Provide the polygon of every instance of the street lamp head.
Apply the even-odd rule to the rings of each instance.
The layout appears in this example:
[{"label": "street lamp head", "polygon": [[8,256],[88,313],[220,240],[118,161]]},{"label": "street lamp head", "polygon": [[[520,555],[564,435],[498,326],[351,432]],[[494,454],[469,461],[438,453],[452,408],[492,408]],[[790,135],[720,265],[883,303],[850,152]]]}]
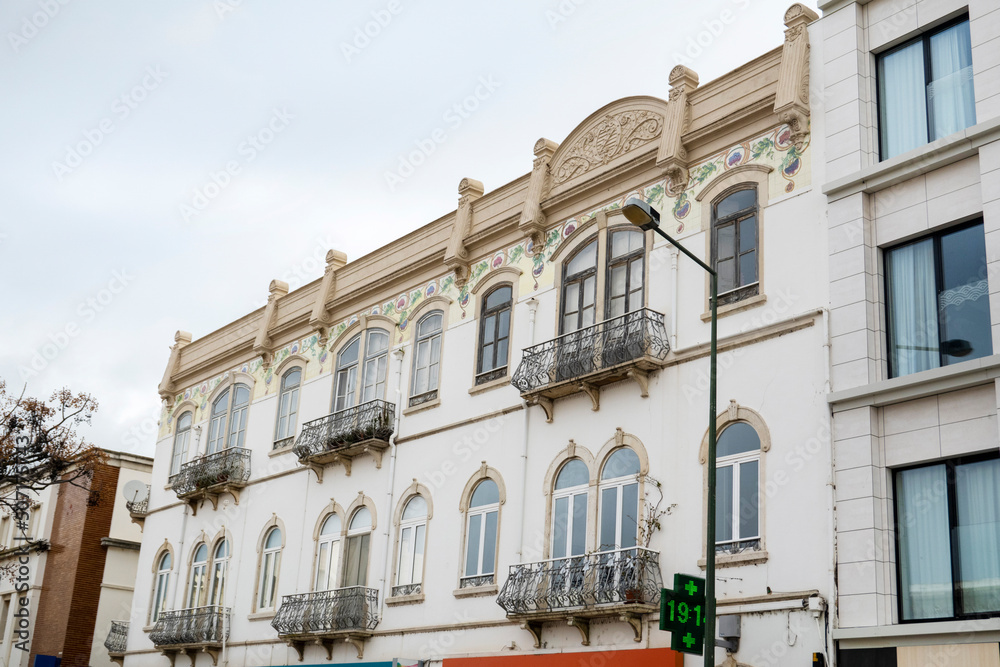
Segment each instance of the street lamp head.
[{"label": "street lamp head", "polygon": [[627,200],[622,209],[622,213],[629,222],[645,231],[652,230],[659,227],[660,215],[658,211],[645,202],[637,198],[633,197]]}]

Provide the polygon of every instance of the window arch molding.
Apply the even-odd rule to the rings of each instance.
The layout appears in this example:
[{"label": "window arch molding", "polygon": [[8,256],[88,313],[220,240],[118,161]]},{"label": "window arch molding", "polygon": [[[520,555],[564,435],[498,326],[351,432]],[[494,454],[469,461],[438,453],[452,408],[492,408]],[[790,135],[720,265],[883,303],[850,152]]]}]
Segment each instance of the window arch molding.
[{"label": "window arch molding", "polygon": [[486,479],[492,479],[496,484],[499,491],[499,503],[502,507],[506,501],[506,488],[501,474],[495,469],[488,466],[484,460],[479,470],[469,479],[464,488],[461,497],[459,505],[459,511],[465,513],[469,508],[472,495],[478,483]]},{"label": "window arch molding", "polygon": [[365,506],[369,511],[371,516],[371,532],[374,533],[377,527],[377,512],[375,502],[369,497],[361,492],[348,507],[343,517],[344,521],[342,527],[343,533],[346,537],[349,528],[349,524],[358,509]]},{"label": "window arch molding", "polygon": [[[551,462],[544,477],[544,494],[547,499],[547,505],[550,505],[556,477],[566,463],[573,459],[582,460],[589,470],[589,482],[592,487],[597,482],[597,469],[595,458],[587,448],[577,444],[571,439],[568,444]],[[550,512],[551,508],[547,506],[547,517]]]},{"label": "window arch molding", "polygon": [[222,381],[209,395],[206,404],[206,410],[211,411],[211,407],[223,392],[230,389],[237,384],[244,384],[249,388],[250,394],[250,402],[252,403],[254,399],[254,393],[256,381],[251,375],[238,371],[230,371],[227,379]]},{"label": "window arch molding", "polygon": [[398,332],[398,323],[390,318],[380,314],[368,314],[362,313],[348,327],[329,343],[328,350],[335,363],[336,356],[345,345],[353,339],[356,334],[365,332],[369,329],[383,329],[389,336],[390,349],[392,348],[394,335]]},{"label": "window arch molding", "polygon": [[[278,529],[280,537],[279,553],[283,553],[286,546],[287,534],[283,521],[272,512],[272,516],[263,526],[256,542],[256,564],[254,580],[254,592],[251,610],[254,614],[259,611],[259,605],[261,577],[261,571],[263,564],[263,558],[266,547],[266,541],[270,536],[272,529]],[[280,584],[280,572],[275,573],[276,581]],[[275,597],[280,601],[276,593]],[[280,562],[278,569],[280,570]]]},{"label": "window arch molding", "polygon": [[307,364],[310,363],[308,359],[300,354],[296,353],[288,356],[275,368],[272,382],[273,386],[268,386],[266,390],[269,393],[280,393],[280,381],[282,376],[294,368],[299,367],[302,377],[304,383]]},{"label": "window arch molding", "polygon": [[429,488],[415,480],[411,484],[400,496],[401,500],[397,504],[392,520],[393,526],[398,527],[404,510],[406,505],[413,497],[418,495],[423,497],[427,504],[427,519],[430,520],[433,516],[433,501]]},{"label": "window arch molding", "polygon": [[[754,410],[740,405],[731,398],[728,408],[719,414],[716,419],[716,433],[721,434],[726,427],[736,423],[747,423],[754,429],[760,441],[760,448],[758,478],[758,493],[759,549],[732,554],[716,553],[716,565],[720,567],[766,562],[768,558],[766,547],[766,496],[764,492],[766,481],[766,455],[771,447],[771,438],[769,430],[762,416]],[[708,432],[706,428],[699,450],[698,459],[703,472],[703,488],[707,488],[708,478]],[[707,526],[707,496],[703,496],[702,506],[702,527]],[[703,539],[701,544],[702,556],[698,563],[703,564],[705,559],[705,544]]]},{"label": "window arch molding", "polygon": [[639,476],[644,477],[649,473],[649,462],[646,450],[641,441],[635,436],[625,432],[620,427],[616,429],[616,434],[604,444],[595,459],[601,463],[596,473],[594,479],[599,477],[610,457],[616,450],[626,447],[634,451],[639,458],[640,466]]},{"label": "window arch molding", "polygon": [[[199,405],[190,399],[186,399],[174,406],[171,413],[171,418],[168,431],[172,434],[176,433],[176,428],[178,420],[184,413],[189,411],[192,413],[193,427],[198,421],[198,413],[201,412]],[[206,408],[210,405],[206,402]]]},{"label": "window arch molding", "polygon": [[[342,525],[346,525],[347,515],[343,507],[332,500],[329,504],[321,510],[315,524],[312,536],[314,542],[318,541],[322,527],[326,520],[331,515],[338,515],[342,521]],[[342,529],[342,534],[347,529]]]},{"label": "window arch molding", "polygon": [[159,562],[165,552],[170,555],[172,564],[171,569],[173,571],[177,569],[177,564],[175,550],[166,538],[164,538],[164,542],[160,545],[154,555],[151,566],[151,571],[155,574],[158,570]]},{"label": "window arch molding", "polygon": [[442,329],[446,329],[448,324],[448,317],[451,306],[454,302],[452,298],[441,295],[436,295],[422,301],[411,311],[407,314],[407,330],[418,321],[422,317],[428,313],[436,309],[442,311],[443,318]]},{"label": "window arch molding", "polygon": [[490,271],[482,278],[477,283],[470,291],[474,296],[487,293],[494,288],[506,283],[511,285],[513,289],[512,299],[516,302],[518,293],[517,287],[523,272],[521,269],[510,266],[505,266]]}]

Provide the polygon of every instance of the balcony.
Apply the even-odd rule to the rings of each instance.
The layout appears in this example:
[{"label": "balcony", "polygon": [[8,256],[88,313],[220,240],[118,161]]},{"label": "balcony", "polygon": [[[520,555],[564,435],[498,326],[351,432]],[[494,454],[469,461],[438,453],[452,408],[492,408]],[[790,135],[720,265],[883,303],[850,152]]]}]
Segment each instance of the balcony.
[{"label": "balcony", "polygon": [[542,646],[541,633],[543,622],[560,621],[575,627],[581,632],[583,646],[589,645],[590,621],[595,618],[619,618],[631,625],[636,643],[642,640],[642,615],[657,611],[662,583],[658,552],[638,547],[510,566],[510,573],[496,601],[506,611],[508,618],[520,621],[522,627],[532,634],[537,649]]},{"label": "balcony", "polygon": [[346,475],[350,476],[352,459],[361,454],[374,455],[377,469],[381,467],[382,454],[389,446],[389,440],[395,429],[395,404],[379,400],[373,400],[305,423],[293,449],[301,464],[308,466],[316,473],[318,482],[322,482],[323,470],[326,465],[336,463],[344,464]]},{"label": "balcony", "polygon": [[669,351],[669,342],[664,322],[664,315],[648,309],[640,309],[525,349],[520,363],[511,381],[527,402],[540,405],[544,409],[548,422],[552,421],[554,399],[583,391],[591,398],[593,411],[599,410],[599,387],[631,377],[639,383],[642,397],[648,396],[648,373],[662,367]]},{"label": "balcony", "polygon": [[130,520],[141,528],[144,526],[144,520],[148,512],[150,493],[151,487],[147,484],[145,494],[141,494],[136,499],[126,501],[126,507],[130,515]]},{"label": "balcony", "polygon": [[332,660],[332,648],[336,641],[346,641],[355,647],[359,659],[363,659],[364,640],[370,637],[379,622],[378,589],[355,586],[339,589],[303,594],[283,596],[282,603],[271,623],[282,639],[296,650],[301,663],[306,643],[322,645],[326,650],[328,660]]},{"label": "balcony", "polygon": [[202,607],[161,612],[149,635],[151,641],[173,664],[177,654],[190,654],[193,663],[196,652],[208,653],[212,657],[213,665],[217,664],[218,657],[224,638],[228,640],[229,632],[230,609],[218,606]]},{"label": "balcony", "polygon": [[124,654],[126,650],[126,644],[129,625],[129,621],[112,621],[111,629],[105,640],[104,644],[109,654],[110,659],[120,665],[123,665]]},{"label": "balcony", "polygon": [[238,506],[240,489],[246,486],[250,473],[251,451],[244,448],[229,448],[196,459],[183,465],[177,475],[170,478],[170,485],[180,499],[188,500],[195,515],[198,507],[207,499],[212,502],[213,509],[217,509],[219,494],[230,493]]}]

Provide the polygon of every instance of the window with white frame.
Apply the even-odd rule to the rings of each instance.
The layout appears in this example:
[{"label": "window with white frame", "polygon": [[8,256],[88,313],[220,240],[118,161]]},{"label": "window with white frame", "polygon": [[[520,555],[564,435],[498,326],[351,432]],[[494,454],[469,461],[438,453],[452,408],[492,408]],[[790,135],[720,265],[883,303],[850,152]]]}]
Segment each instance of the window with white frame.
[{"label": "window with white frame", "polygon": [[291,439],[294,438],[297,422],[297,416],[302,375],[302,370],[297,367],[285,372],[281,378],[279,396],[274,449],[291,444]]},{"label": "window with white frame", "polygon": [[441,311],[433,311],[425,315],[417,322],[414,349],[413,375],[409,405],[414,406],[436,399],[438,395],[438,391],[442,337],[443,315]]},{"label": "window with white frame", "polygon": [[277,527],[272,527],[267,535],[261,557],[260,576],[258,591],[257,610],[269,610],[274,609],[277,596],[277,586],[280,567],[282,544],[282,537],[281,530]]},{"label": "window with white frame", "polygon": [[495,583],[495,574],[496,551],[498,538],[499,502],[499,488],[494,480],[487,478],[479,482],[472,493],[466,520],[466,537],[464,573],[460,583],[461,588],[474,587]]},{"label": "window with white frame", "polygon": [[491,289],[483,298],[480,319],[480,342],[475,381],[477,385],[503,377],[507,372],[513,288],[508,283]]},{"label": "window with white frame", "polygon": [[244,384],[236,384],[221,393],[212,406],[207,454],[215,453],[227,448],[235,447],[240,448],[244,446],[248,408],[250,400],[250,391],[248,386]]},{"label": "window with white frame", "polygon": [[606,317],[613,318],[642,309],[644,305],[644,279],[645,237],[643,232],[632,230],[617,231],[613,230],[610,233],[610,250],[607,269],[608,297]]},{"label": "window with white frame", "polygon": [[894,473],[895,487],[899,613],[902,621],[948,620],[1000,615],[1000,459],[992,454],[947,461],[899,470]]},{"label": "window with white frame", "polygon": [[565,264],[563,269],[561,335],[594,325],[596,321],[597,301],[597,269],[598,243],[596,239],[574,253],[574,254]]},{"label": "window with white frame", "polygon": [[372,524],[372,516],[370,510],[366,507],[360,507],[354,513],[349,524],[345,546],[346,555],[343,587],[366,586],[369,561]]},{"label": "window with white frame", "polygon": [[605,552],[631,548],[637,545],[639,508],[638,479],[640,471],[640,462],[637,454],[630,448],[624,447],[616,450],[610,455],[603,467],[599,489],[599,552]]},{"label": "window with white frame", "polygon": [[716,551],[735,553],[760,547],[760,509],[759,478],[761,443],[758,433],[748,422],[738,421],[726,426],[718,436],[717,444]]},{"label": "window with white frame", "polygon": [[324,521],[321,527],[317,546],[316,573],[314,590],[318,592],[336,589],[338,580],[340,557],[340,542],[342,530],[341,518],[336,514],[330,514]]},{"label": "window with white frame", "polygon": [[207,591],[208,557],[209,551],[208,545],[202,543],[196,549],[192,561],[190,582],[187,608],[194,608],[206,605]]},{"label": "window with white frame", "polygon": [[981,220],[971,225],[954,228],[885,251],[886,301],[890,377],[896,377],[992,355],[992,339],[984,228]]},{"label": "window with white frame", "polygon": [[225,599],[225,586],[228,568],[230,552],[228,540],[224,538],[216,547],[211,566],[212,575],[211,580],[211,588],[208,603],[209,606],[224,605]]},{"label": "window with white frame", "polygon": [[181,465],[186,461],[188,454],[190,444],[192,425],[192,412],[184,412],[177,420],[171,460],[170,475],[176,475],[180,470]]},{"label": "window with white frame", "polygon": [[[387,374],[389,338],[388,333],[380,329],[370,329],[363,333],[354,336],[337,356],[337,368],[335,376],[335,387],[333,411],[338,412],[352,407],[360,403],[384,399]],[[361,367],[362,378],[361,387],[358,386],[359,367]],[[365,347],[362,351],[362,341]]]},{"label": "window with white frame", "polygon": [[154,588],[153,603],[150,614],[150,622],[155,623],[158,619],[161,612],[165,609],[169,585],[170,575],[172,567],[172,558],[170,552],[166,551],[160,557],[157,562],[154,583]]},{"label": "window with white frame", "polygon": [[583,555],[586,550],[589,479],[590,475],[586,465],[581,459],[571,459],[562,466],[556,478],[552,500],[552,537],[551,558],[559,558]]},{"label": "window with white frame", "polygon": [[971,44],[969,20],[963,17],[877,55],[877,81],[880,157],[883,161],[976,124]]},{"label": "window with white frame", "polygon": [[397,572],[393,595],[409,595],[421,593],[428,510],[427,502],[421,495],[415,495],[407,503],[402,514],[399,530],[399,546]]}]

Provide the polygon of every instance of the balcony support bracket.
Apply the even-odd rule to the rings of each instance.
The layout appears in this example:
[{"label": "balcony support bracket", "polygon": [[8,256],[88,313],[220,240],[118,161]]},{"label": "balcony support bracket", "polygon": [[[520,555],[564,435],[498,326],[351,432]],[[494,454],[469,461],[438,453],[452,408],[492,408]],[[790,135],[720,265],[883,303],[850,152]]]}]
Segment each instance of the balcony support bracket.
[{"label": "balcony support bracket", "polygon": [[620,620],[629,624],[634,633],[634,642],[642,642],[643,626],[642,618],[639,614],[624,613],[620,616]]},{"label": "balcony support bracket", "polygon": [[304,658],[304,642],[296,641],[288,641],[287,644],[296,651],[297,656],[299,662],[303,662]]},{"label": "balcony support bracket", "polygon": [[590,626],[589,619],[571,616],[567,618],[567,625],[577,628],[581,635],[582,640],[581,642],[583,646],[590,646]]},{"label": "balcony support bracket", "polygon": [[138,515],[130,514],[131,523],[135,524],[139,526],[141,532],[144,526],[145,515]]},{"label": "balcony support bracket", "polygon": [[117,655],[109,655],[110,660],[115,663],[122,667],[123,667],[124,663],[124,655],[120,655],[116,654]]},{"label": "balcony support bracket", "polygon": [[543,396],[539,396],[534,399],[534,403],[542,408],[545,413],[547,423],[552,423],[554,412],[554,403],[552,399]]},{"label": "balcony support bracket", "polygon": [[532,635],[534,642],[534,648],[539,649],[542,647],[541,637],[542,635],[542,623],[538,621],[526,621],[521,622],[521,628],[528,631]]},{"label": "balcony support bracket", "polygon": [[356,648],[358,660],[362,660],[364,652],[364,642],[365,636],[361,635],[356,635],[350,634],[345,637],[345,641]]},{"label": "balcony support bracket", "polygon": [[178,653],[185,653],[184,650],[177,651],[167,650],[161,650],[161,654],[165,656],[169,661],[171,667],[175,667],[175,663],[176,657]]},{"label": "balcony support bracket", "polygon": [[599,411],[600,403],[600,393],[598,387],[588,383],[580,383],[579,388],[589,396],[592,402],[592,411]]},{"label": "balcony support bracket", "polygon": [[633,368],[627,374],[638,383],[640,388],[640,396],[643,398],[648,398],[648,393],[649,377],[648,372],[637,368]]},{"label": "balcony support bracket", "polygon": [[[207,647],[203,647],[201,652],[211,655],[213,667],[216,667],[218,663],[219,650]],[[191,657],[192,667],[195,667],[195,653],[193,653],[189,656]]]},{"label": "balcony support bracket", "polygon": [[311,462],[307,462],[303,465],[305,465],[315,473],[317,479],[317,483],[322,484],[323,480],[324,467],[319,464]]},{"label": "balcony support bracket", "polygon": [[381,470],[382,460],[382,449],[374,449],[370,447],[366,447],[364,450],[365,453],[370,453],[375,460],[376,468]]}]

